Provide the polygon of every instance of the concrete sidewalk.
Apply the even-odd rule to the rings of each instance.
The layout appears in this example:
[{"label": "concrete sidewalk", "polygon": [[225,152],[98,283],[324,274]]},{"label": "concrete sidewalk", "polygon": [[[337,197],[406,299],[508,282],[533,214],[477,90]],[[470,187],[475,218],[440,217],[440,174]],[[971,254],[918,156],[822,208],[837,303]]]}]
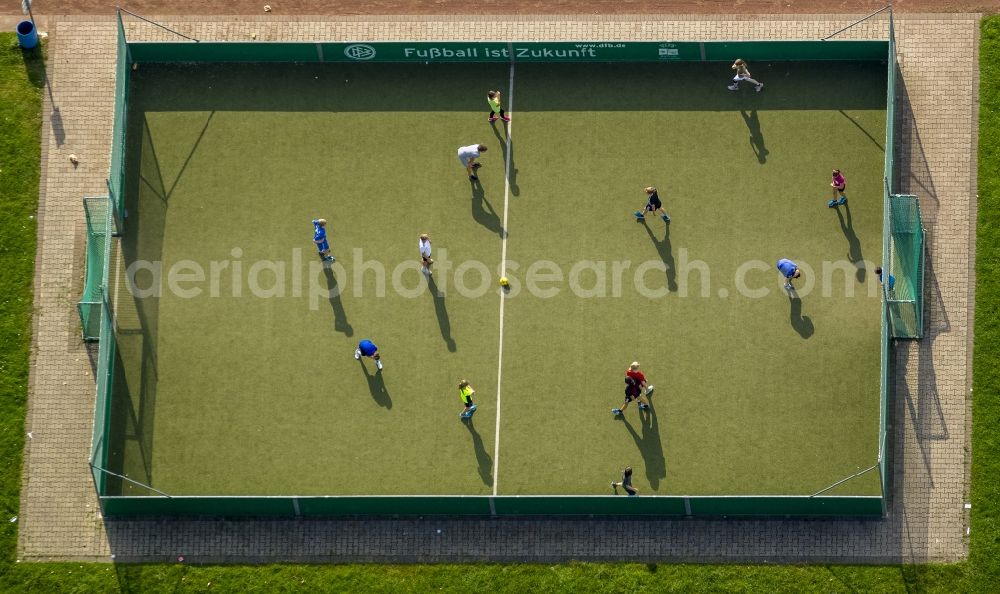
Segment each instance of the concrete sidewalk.
[{"label": "concrete sidewalk", "polygon": [[[964,508],[968,483],[972,329],[974,286],[979,15],[902,15],[896,21],[900,60],[898,159],[901,191],[919,195],[928,232],[927,334],[923,341],[897,344],[893,436],[894,488],[889,518],[869,521],[737,520],[607,520],[517,519],[489,520],[169,520],[104,521],[100,516],[86,459],[91,440],[94,388],[92,361],[81,341],[74,304],[82,286],[85,229],[81,197],[106,194],[113,111],[115,22],[105,17],[48,18],[50,98],[46,97],[35,297],[34,343],[27,429],[34,436],[27,442],[22,487],[18,558],[24,560],[95,560],[174,561],[183,554],[188,562],[516,561],[553,562],[569,560],[692,561],[761,561],[883,563],[961,560],[967,555],[968,512]],[[259,40],[579,40],[818,39],[853,21],[853,17],[801,15],[732,20],[717,17],[643,17],[378,18],[345,18],[334,21],[268,17],[169,19],[164,23],[198,39]],[[842,33],[841,38],[885,38],[887,21],[874,19]],[[131,23],[128,30],[133,39],[174,39],[169,32]],[[68,162],[70,152],[81,156],[77,168]]]}]

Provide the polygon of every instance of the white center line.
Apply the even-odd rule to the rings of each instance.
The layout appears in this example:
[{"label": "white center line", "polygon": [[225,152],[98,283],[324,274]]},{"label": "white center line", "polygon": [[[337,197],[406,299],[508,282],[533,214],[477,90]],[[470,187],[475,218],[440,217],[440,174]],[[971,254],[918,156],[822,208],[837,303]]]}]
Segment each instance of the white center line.
[{"label": "white center line", "polygon": [[[500,297],[498,365],[496,399],[496,414],[495,443],[493,463],[493,497],[498,494],[498,480],[500,433],[500,403],[502,372],[505,292],[501,290]],[[508,209],[510,190],[511,147],[511,122],[505,122],[501,119],[501,125],[506,124],[507,136],[505,159],[505,183],[501,241],[502,245],[500,275],[506,276],[506,264],[508,217]],[[510,66],[508,93],[508,110],[513,110],[514,62]]]}]

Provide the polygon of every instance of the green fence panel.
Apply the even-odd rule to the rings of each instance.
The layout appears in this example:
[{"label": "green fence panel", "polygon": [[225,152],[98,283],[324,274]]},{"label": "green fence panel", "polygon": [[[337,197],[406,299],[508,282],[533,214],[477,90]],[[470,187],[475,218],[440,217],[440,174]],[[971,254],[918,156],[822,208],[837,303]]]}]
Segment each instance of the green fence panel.
[{"label": "green fence panel", "polygon": [[750,41],[705,43],[705,60],[714,61],[731,61],[738,57],[748,61],[817,60],[885,60],[887,48],[887,41],[848,41]]},{"label": "green fence panel", "polygon": [[496,498],[494,503],[497,515],[518,516],[543,515],[548,516],[568,515],[573,516],[600,515],[647,515],[682,516],[686,514],[686,507],[683,497],[670,497],[650,496],[642,497],[612,496],[607,496],[524,497],[510,496]]},{"label": "green fence panel", "polygon": [[894,280],[892,288],[887,293],[892,335],[898,338],[920,338],[923,333],[923,292],[925,257],[925,241],[918,197],[911,195],[890,195],[889,200],[890,226],[890,237],[889,272]]},{"label": "green fence panel", "polygon": [[131,61],[129,55],[129,45],[125,36],[124,26],[119,12],[117,19],[118,28],[113,126],[112,133],[112,144],[111,161],[107,182],[110,197],[115,209],[117,222],[121,223],[124,202],[123,193],[125,174],[125,162],[126,119],[131,72]]},{"label": "green fence panel", "polygon": [[250,42],[129,42],[132,61],[140,63],[149,62],[316,62],[321,61],[316,43]]},{"label": "green fence panel", "polygon": [[101,316],[102,284],[108,255],[106,251],[107,237],[111,231],[108,227],[109,201],[108,197],[85,197],[83,200],[87,232],[86,251],[86,267],[84,289],[77,307],[80,315],[84,340],[99,340],[101,328]]},{"label": "green fence panel", "polygon": [[490,498],[481,496],[436,496],[360,497],[302,497],[297,499],[298,511],[304,516],[371,515],[453,515],[486,516],[491,515]]},{"label": "green fence panel", "polygon": [[803,497],[691,497],[690,502],[692,515],[699,516],[882,516],[882,498],[877,496],[869,497]]},{"label": "green fence panel", "polygon": [[853,41],[826,41],[675,42],[671,41],[638,42],[622,41],[594,42],[379,42],[361,43],[339,42],[129,42],[130,60],[138,62],[476,62],[633,62],[721,60],[730,61],[737,57],[753,60],[885,60],[886,41]]},{"label": "green fence panel", "polygon": [[140,496],[130,497],[106,496],[100,498],[102,513],[106,516],[142,516],[146,515],[165,516],[255,517],[260,516],[295,517],[295,506],[292,498],[278,497],[182,497]]},{"label": "green fence panel", "polygon": [[722,516],[881,517],[883,508],[881,497],[751,497],[611,496],[388,496],[318,497],[221,497],[103,496],[101,500],[103,513],[108,516],[146,516],[151,515],[237,517],[269,516],[290,517],[381,516],[476,516],[480,517],[557,516],[687,516],[718,517]]},{"label": "green fence panel", "polygon": [[113,325],[113,318],[109,304],[103,297],[100,306],[102,310],[99,351],[96,378],[96,392],[90,462],[98,494],[106,493],[107,475],[99,470],[107,465],[109,447],[108,442],[108,433],[110,422],[113,369],[116,347]]}]

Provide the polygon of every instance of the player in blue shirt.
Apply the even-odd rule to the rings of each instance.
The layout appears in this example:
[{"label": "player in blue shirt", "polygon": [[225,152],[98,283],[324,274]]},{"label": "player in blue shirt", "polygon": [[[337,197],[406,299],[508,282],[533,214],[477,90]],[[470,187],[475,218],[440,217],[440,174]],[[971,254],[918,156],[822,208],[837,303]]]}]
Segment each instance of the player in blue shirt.
[{"label": "player in blue shirt", "polygon": [[888,281],[887,283],[885,282],[883,274],[883,270],[880,266],[875,269],[879,282],[887,285],[889,291],[894,291],[895,280],[896,280],[894,276],[890,274],[886,274]]},{"label": "player in blue shirt", "polygon": [[327,221],[324,219],[314,219],[312,222],[314,226],[314,242],[316,245],[320,256],[324,261],[335,262],[335,258],[330,253],[330,247],[326,233],[326,227]]},{"label": "player in blue shirt", "polygon": [[383,370],[383,365],[380,359],[377,346],[369,339],[364,339],[360,341],[353,357],[358,361],[363,356],[371,358],[375,360],[376,366],[379,371]]},{"label": "player in blue shirt", "polygon": [[777,267],[786,280],[784,287],[787,290],[793,290],[792,279],[801,277],[801,272],[795,263],[788,259],[780,259],[777,263]]}]

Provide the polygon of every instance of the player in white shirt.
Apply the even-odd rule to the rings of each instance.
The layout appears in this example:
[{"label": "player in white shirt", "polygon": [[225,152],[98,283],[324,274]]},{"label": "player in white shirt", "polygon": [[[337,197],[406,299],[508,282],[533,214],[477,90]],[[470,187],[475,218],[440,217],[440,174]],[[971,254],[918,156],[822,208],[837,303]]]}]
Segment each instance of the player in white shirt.
[{"label": "player in white shirt", "polygon": [[466,169],[470,181],[474,181],[478,180],[474,170],[480,167],[480,163],[474,161],[479,158],[481,153],[488,149],[485,145],[479,144],[460,147],[458,150],[458,159]]},{"label": "player in white shirt", "polygon": [[430,269],[431,264],[435,261],[431,258],[432,248],[431,241],[427,233],[420,235],[418,246],[422,261],[423,271],[430,276],[433,272]]},{"label": "player in white shirt", "polygon": [[741,59],[736,59],[731,68],[737,72],[733,79],[733,83],[728,86],[728,90],[735,91],[739,89],[739,83],[744,80],[755,85],[755,89],[758,93],[762,89],[764,84],[752,78],[746,62]]}]

